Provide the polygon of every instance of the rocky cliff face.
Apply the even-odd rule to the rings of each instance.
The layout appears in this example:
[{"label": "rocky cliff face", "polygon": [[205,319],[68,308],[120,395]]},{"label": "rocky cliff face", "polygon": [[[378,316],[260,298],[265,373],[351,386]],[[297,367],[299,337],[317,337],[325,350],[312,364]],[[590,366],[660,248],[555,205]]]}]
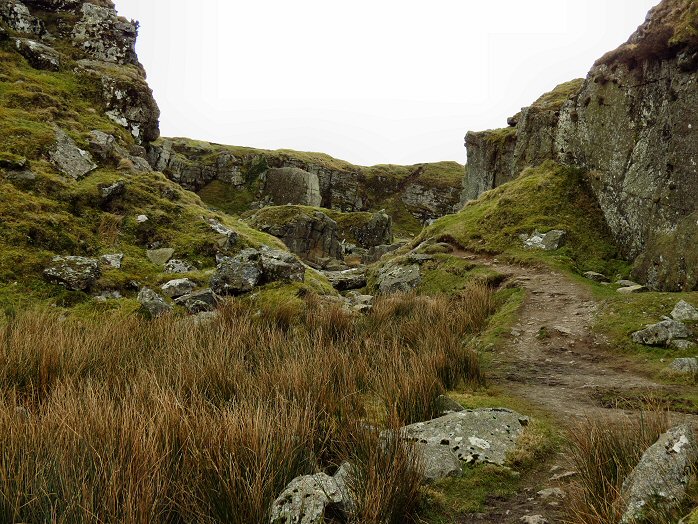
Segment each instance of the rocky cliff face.
[{"label": "rocky cliff face", "polygon": [[[211,189],[217,186],[217,192],[226,194],[220,201],[212,202],[225,208],[226,200],[233,205],[228,210],[238,213],[253,208],[289,203],[316,206],[346,212],[387,209],[398,221],[407,214],[419,229],[424,223],[452,212],[458,207],[459,199],[458,181],[463,167],[453,162],[412,166],[376,166],[372,168],[361,167],[321,154],[286,151],[271,151],[213,144],[177,138],[159,140],[148,147],[148,157],[152,166],[187,189],[201,193],[205,200]],[[303,178],[303,187],[319,185],[319,203],[313,189],[309,193],[313,196],[301,198],[289,197],[298,189],[298,178]],[[290,174],[285,188],[280,174]]]},{"label": "rocky cliff face", "polygon": [[689,290],[698,288],[698,126],[698,8],[693,0],[665,0],[650,12],[646,21],[625,45],[598,60],[582,84],[571,84],[550,94],[558,101],[545,111],[539,110],[540,100],[511,121],[515,129],[515,145],[499,149],[486,158],[480,145],[487,134],[477,134],[468,139],[469,175],[465,180],[466,198],[473,198],[502,181],[516,177],[523,167],[551,159],[586,168],[603,213],[624,255],[635,262],[635,275],[654,289]]},{"label": "rocky cliff face", "polygon": [[145,72],[136,55],[135,44],[138,32],[138,24],[117,15],[113,3],[108,0],[94,0],[86,2],[77,0],[0,0],[0,20],[12,31],[22,36],[12,38],[21,54],[37,69],[58,71],[70,66],[91,84],[96,82],[100,87],[97,94],[106,115],[114,122],[126,129],[138,143],[146,143],[159,138],[159,110],[145,79]]}]

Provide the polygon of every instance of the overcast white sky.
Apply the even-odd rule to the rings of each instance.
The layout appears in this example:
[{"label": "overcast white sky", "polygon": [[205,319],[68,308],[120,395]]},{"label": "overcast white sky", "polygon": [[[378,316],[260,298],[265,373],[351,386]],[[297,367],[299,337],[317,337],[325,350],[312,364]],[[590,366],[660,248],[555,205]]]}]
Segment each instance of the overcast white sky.
[{"label": "overcast white sky", "polygon": [[183,136],[228,144],[325,152],[358,164],[397,163],[407,164],[443,160],[465,161],[464,132],[506,126],[506,118],[561,82],[585,76],[596,58],[627,40],[657,0],[285,0],[115,0],[120,14],[141,21],[138,52],[162,112],[161,127],[163,136]]}]

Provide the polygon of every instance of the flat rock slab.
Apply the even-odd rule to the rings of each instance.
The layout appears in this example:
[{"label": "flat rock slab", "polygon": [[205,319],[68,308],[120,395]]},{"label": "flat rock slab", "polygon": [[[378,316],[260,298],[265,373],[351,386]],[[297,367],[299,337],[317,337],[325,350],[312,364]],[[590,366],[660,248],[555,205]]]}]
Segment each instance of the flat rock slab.
[{"label": "flat rock slab", "polygon": [[528,249],[538,249],[546,251],[553,251],[558,249],[564,245],[567,235],[565,231],[561,230],[552,230],[546,233],[536,232],[524,241],[524,247]]},{"label": "flat rock slab", "polygon": [[163,266],[174,256],[175,250],[171,248],[162,248],[160,249],[148,250],[146,254],[148,259],[153,263],[157,265]]},{"label": "flat rock slab", "polygon": [[684,339],[688,338],[690,334],[686,325],[680,322],[673,320],[665,320],[632,334],[631,337],[634,342],[639,344],[653,346],[664,346],[669,345],[674,339]]},{"label": "flat rock slab", "polygon": [[404,438],[423,444],[434,445],[448,449],[460,460],[470,464],[487,463],[501,465],[505,464],[507,453],[515,448],[518,439],[529,422],[528,418],[508,409],[477,409],[452,413],[430,421],[417,423],[406,426],[401,430]]},{"label": "flat rock slab", "polygon": [[59,128],[56,128],[56,142],[53,148],[49,153],[51,161],[63,174],[77,180],[83,177],[94,170],[98,167],[93,161],[91,155],[86,151],[79,148],[69,135]]}]

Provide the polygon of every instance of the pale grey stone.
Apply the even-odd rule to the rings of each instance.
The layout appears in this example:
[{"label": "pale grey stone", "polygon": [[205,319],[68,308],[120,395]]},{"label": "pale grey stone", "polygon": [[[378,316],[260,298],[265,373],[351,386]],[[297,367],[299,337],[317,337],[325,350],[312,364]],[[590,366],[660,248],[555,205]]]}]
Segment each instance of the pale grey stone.
[{"label": "pale grey stone", "polygon": [[60,128],[55,129],[56,142],[53,148],[48,154],[53,164],[65,175],[77,180],[88,174],[98,167],[93,161],[91,155],[86,151],[80,149],[68,134]]},{"label": "pale grey stone", "polygon": [[101,275],[99,263],[97,259],[78,256],[55,256],[50,266],[44,270],[45,277],[51,282],[62,285],[68,289],[77,291],[79,290],[83,291],[89,289]]},{"label": "pale grey stone", "polygon": [[673,310],[671,316],[674,320],[681,321],[698,321],[698,310],[694,306],[683,300],[680,300],[677,304]]},{"label": "pale grey stone", "polygon": [[147,250],[146,255],[149,260],[154,264],[161,266],[163,266],[174,256],[175,250],[171,248],[161,248],[157,249]]},{"label": "pale grey stone", "polygon": [[378,290],[380,294],[406,293],[414,290],[421,281],[420,267],[417,263],[405,266],[401,265],[394,265],[386,266],[380,270],[377,279]]},{"label": "pale grey stone", "polygon": [[195,282],[187,278],[175,279],[167,282],[161,286],[161,290],[167,297],[176,298],[192,293],[197,286]]},{"label": "pale grey stone", "polygon": [[124,253],[116,253],[114,254],[105,254],[100,257],[100,262],[105,266],[116,269],[120,269],[124,258]]},{"label": "pale grey stone", "polygon": [[148,313],[151,317],[155,318],[165,314],[171,312],[172,306],[167,302],[165,298],[145,286],[139,293],[137,299]]},{"label": "pale grey stone", "polygon": [[654,346],[665,346],[671,343],[675,339],[686,339],[690,334],[685,324],[674,320],[665,320],[636,332],[631,335],[632,340],[639,344]]}]

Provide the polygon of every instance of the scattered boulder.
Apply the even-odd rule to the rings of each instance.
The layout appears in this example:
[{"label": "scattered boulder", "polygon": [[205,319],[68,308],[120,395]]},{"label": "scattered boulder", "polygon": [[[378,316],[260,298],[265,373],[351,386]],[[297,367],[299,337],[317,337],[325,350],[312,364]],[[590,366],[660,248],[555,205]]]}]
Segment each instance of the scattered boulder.
[{"label": "scattered boulder", "polygon": [[111,158],[116,146],[116,139],[114,136],[99,130],[94,130],[90,132],[89,141],[89,149],[96,157],[104,161]]},{"label": "scattered boulder", "polygon": [[355,268],[342,271],[324,271],[322,272],[327,278],[335,289],[339,291],[345,291],[359,289],[365,287],[367,283],[366,271],[365,268]]},{"label": "scattered boulder", "polygon": [[185,261],[176,259],[171,259],[165,264],[164,269],[164,273],[175,274],[179,274],[188,273],[194,270],[194,267]]},{"label": "scattered boulder", "polygon": [[154,264],[161,266],[165,266],[166,263],[174,256],[175,250],[171,248],[160,248],[158,249],[147,250],[146,255],[149,260]]},{"label": "scattered boulder", "polygon": [[669,345],[673,348],[679,350],[683,351],[693,349],[698,346],[697,344],[689,340],[684,340],[678,339],[680,340],[672,340]]},{"label": "scattered boulder", "polygon": [[197,286],[195,282],[187,278],[171,280],[162,285],[161,289],[164,294],[172,298],[177,298],[191,293]]},{"label": "scattered boulder", "polygon": [[270,524],[321,524],[325,522],[324,515],[332,509],[343,511],[346,506],[352,503],[347,499],[348,493],[346,489],[346,472],[339,476],[340,484],[336,477],[331,477],[324,473],[296,477],[272,504],[270,511]]},{"label": "scattered boulder", "polygon": [[694,375],[698,374],[698,358],[692,357],[694,358],[678,358],[673,360],[668,369],[676,373]]},{"label": "scattered boulder", "polygon": [[662,515],[678,508],[684,499],[692,469],[698,459],[698,449],[692,429],[688,425],[674,427],[664,434],[644,453],[639,463],[622,484],[622,498],[627,505],[621,521],[622,524],[634,524],[651,518],[655,511]]},{"label": "scattered boulder", "polygon": [[621,294],[630,294],[643,293],[649,291],[645,286],[635,284],[631,286],[623,287],[617,289],[617,292]]},{"label": "scattered boulder", "polygon": [[252,291],[261,281],[263,269],[262,265],[261,254],[256,249],[246,249],[234,257],[223,257],[217,266],[216,271],[211,280],[211,287],[214,292],[220,295],[238,295]]},{"label": "scattered boulder", "polygon": [[371,263],[376,262],[382,258],[385,254],[391,253],[397,250],[406,245],[406,242],[397,242],[399,243],[377,245],[370,248],[367,255],[363,258],[365,263]]},{"label": "scattered boulder", "polygon": [[600,273],[592,271],[587,271],[582,275],[586,278],[593,281],[601,283],[607,283],[611,281],[604,275]]},{"label": "scattered boulder", "polygon": [[101,256],[100,259],[101,264],[107,267],[115,269],[120,269],[124,258],[124,253],[117,253],[115,254],[106,254]]},{"label": "scattered boulder", "polygon": [[305,273],[306,267],[290,253],[283,251],[266,247],[261,248],[262,278],[262,283],[281,281],[292,282],[303,282],[305,279]]},{"label": "scattered boulder", "polygon": [[27,61],[33,68],[40,70],[59,71],[61,66],[60,54],[50,47],[41,43],[27,39],[15,39],[15,46],[18,51]]},{"label": "scattered boulder", "polygon": [[80,149],[69,135],[58,127],[55,131],[56,137],[56,142],[53,148],[49,153],[50,160],[63,174],[77,180],[87,175],[98,167],[93,161],[91,155],[86,151]]},{"label": "scattered boulder", "polygon": [[141,214],[136,217],[136,222],[139,224],[143,224],[149,221],[149,217],[146,215]]},{"label": "scattered boulder", "polygon": [[535,231],[531,236],[524,240],[524,247],[528,249],[538,249],[546,251],[554,251],[562,247],[566,239],[567,233],[562,230],[552,230],[546,233],[542,233]]},{"label": "scattered boulder", "polygon": [[209,219],[207,222],[213,231],[223,236],[223,239],[220,243],[221,249],[230,249],[237,243],[239,236],[237,232],[220,223],[220,222],[214,219]]},{"label": "scattered boulder", "polygon": [[666,346],[670,344],[673,339],[684,339],[689,337],[689,331],[685,324],[674,320],[665,320],[636,332],[631,335],[632,340],[636,343],[651,346]]},{"label": "scattered boulder", "polygon": [[368,311],[372,309],[373,305],[374,297],[371,295],[364,295],[359,293],[355,291],[353,291],[349,293],[348,292],[345,298],[348,302],[349,306],[349,310],[353,312],[360,313]]},{"label": "scattered boulder", "polygon": [[549,524],[549,521],[541,515],[528,515],[520,518],[519,521],[525,524]]},{"label": "scattered boulder", "polygon": [[122,180],[120,180],[108,185],[102,185],[98,186],[100,193],[101,200],[103,205],[108,203],[120,196],[124,195],[126,188],[126,183]]},{"label": "scattered boulder", "polygon": [[412,264],[407,266],[399,265],[387,266],[381,269],[377,278],[378,293],[383,294],[406,293],[414,290],[421,281],[420,265],[416,264]]},{"label": "scattered boulder", "polygon": [[687,302],[682,299],[675,307],[671,313],[672,318],[677,321],[686,322],[698,321],[698,310],[693,306]]},{"label": "scattered boulder", "polygon": [[167,302],[165,298],[145,286],[139,293],[137,299],[147,313],[153,318],[155,318],[165,314],[171,312],[172,306]]},{"label": "scattered boulder", "polygon": [[449,414],[439,418],[406,426],[401,431],[401,435],[407,440],[435,446],[440,446],[453,452],[460,460],[470,464],[490,463],[500,465],[505,463],[507,453],[514,449],[518,440],[529,420],[528,418],[508,409],[479,409],[475,410],[466,410]]},{"label": "scattered boulder", "polygon": [[220,299],[211,289],[206,289],[196,292],[190,293],[175,299],[175,303],[186,308],[189,313],[193,314],[197,314],[214,311],[218,306]]},{"label": "scattered boulder", "polygon": [[274,205],[281,205],[292,204],[319,207],[322,202],[322,197],[320,191],[320,182],[317,174],[310,173],[301,169],[293,167],[271,168],[266,173],[266,179],[263,192],[267,199]]},{"label": "scattered boulder", "polygon": [[365,249],[370,249],[378,246],[389,245],[393,242],[392,223],[392,218],[384,212],[375,212],[368,221],[349,228],[351,232],[356,239],[358,245]]},{"label": "scattered boulder", "polygon": [[44,270],[44,274],[48,281],[61,285],[69,290],[80,291],[84,291],[90,288],[101,275],[99,263],[97,259],[78,256],[57,256],[53,258],[50,266]]}]

